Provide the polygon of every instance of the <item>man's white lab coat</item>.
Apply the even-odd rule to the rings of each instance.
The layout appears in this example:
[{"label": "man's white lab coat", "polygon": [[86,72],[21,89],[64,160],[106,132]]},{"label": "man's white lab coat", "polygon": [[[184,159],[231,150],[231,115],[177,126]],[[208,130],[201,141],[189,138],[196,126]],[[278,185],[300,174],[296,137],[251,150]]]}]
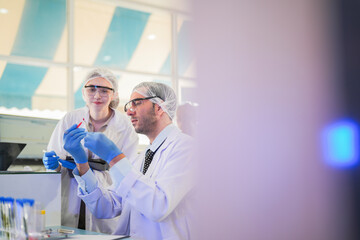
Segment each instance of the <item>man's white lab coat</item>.
[{"label": "man's white lab coat", "polygon": [[[79,188],[79,195],[84,201],[94,215],[100,218],[110,218],[121,214],[127,217],[130,228],[130,236],[135,239],[190,239],[191,230],[192,208],[193,170],[194,164],[191,152],[193,141],[190,137],[184,134],[174,125],[170,125],[170,130],[167,135],[165,141],[157,151],[147,172],[144,176],[141,171],[145,155],[145,151],[133,159],[124,158],[132,164],[130,172],[128,173],[119,181],[119,168],[121,160],[110,169],[110,173],[114,183],[110,189],[106,189],[101,186],[99,186],[89,194]],[[122,225],[119,225],[119,229],[118,234],[123,234],[122,231],[127,227],[125,219]]]}]

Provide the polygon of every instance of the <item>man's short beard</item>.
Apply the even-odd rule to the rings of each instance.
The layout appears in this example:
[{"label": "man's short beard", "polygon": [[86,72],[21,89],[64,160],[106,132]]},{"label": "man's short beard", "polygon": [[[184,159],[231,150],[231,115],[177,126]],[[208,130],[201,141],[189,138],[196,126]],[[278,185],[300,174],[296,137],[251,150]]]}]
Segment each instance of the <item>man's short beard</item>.
[{"label": "man's short beard", "polygon": [[155,105],[153,102],[153,109],[146,113],[146,117],[145,115],[141,120],[143,125],[138,127],[141,127],[139,128],[134,130],[138,133],[146,135],[147,134],[153,131],[156,125],[155,107]]}]

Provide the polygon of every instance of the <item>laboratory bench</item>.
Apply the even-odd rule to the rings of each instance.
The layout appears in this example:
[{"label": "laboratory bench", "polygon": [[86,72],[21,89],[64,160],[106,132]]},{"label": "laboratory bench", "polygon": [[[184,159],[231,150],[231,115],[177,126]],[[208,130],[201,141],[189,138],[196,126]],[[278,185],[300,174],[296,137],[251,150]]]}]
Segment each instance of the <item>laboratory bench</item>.
[{"label": "laboratory bench", "polygon": [[45,211],[45,228],[49,237],[44,239],[64,239],[68,238],[73,239],[99,239],[97,240],[106,239],[112,240],[119,239],[132,239],[126,235],[126,237],[118,235],[110,235],[63,226],[61,226],[61,173],[55,172],[37,172],[15,171],[0,171],[0,197],[10,197],[16,199],[32,199],[40,204]]}]

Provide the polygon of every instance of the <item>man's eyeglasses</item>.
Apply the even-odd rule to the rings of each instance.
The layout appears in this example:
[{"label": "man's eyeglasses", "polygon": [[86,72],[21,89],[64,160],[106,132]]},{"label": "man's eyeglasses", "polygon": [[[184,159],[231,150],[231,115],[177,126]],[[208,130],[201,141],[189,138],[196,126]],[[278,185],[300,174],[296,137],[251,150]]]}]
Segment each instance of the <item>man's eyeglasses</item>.
[{"label": "man's eyeglasses", "polygon": [[95,96],[96,92],[98,91],[100,95],[100,96],[105,97],[109,96],[111,92],[115,92],[113,88],[103,86],[93,85],[89,85],[84,87],[86,91],[86,94],[91,97]]},{"label": "man's eyeglasses", "polygon": [[124,111],[127,112],[129,110],[134,111],[137,106],[141,105],[144,100],[146,100],[154,98],[160,98],[161,100],[163,99],[158,96],[150,96],[152,97],[141,98],[137,98],[130,101],[124,105]]}]

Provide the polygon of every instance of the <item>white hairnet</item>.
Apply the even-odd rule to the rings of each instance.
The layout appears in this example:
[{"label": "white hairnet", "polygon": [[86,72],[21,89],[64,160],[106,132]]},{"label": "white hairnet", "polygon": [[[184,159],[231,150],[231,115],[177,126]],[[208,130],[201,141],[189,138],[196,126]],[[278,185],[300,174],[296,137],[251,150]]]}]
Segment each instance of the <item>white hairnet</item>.
[{"label": "white hairnet", "polygon": [[[116,76],[109,70],[105,68],[96,68],[88,73],[84,81],[83,88],[90,80],[101,77],[106,80],[111,84],[113,89],[114,89],[114,99],[110,102],[109,107],[114,108],[114,109],[118,107],[119,103],[118,86],[118,82]],[[83,99],[84,97],[84,90],[83,92]]]},{"label": "white hairnet", "polygon": [[167,113],[171,120],[172,119],[173,119],[175,115],[177,106],[177,98],[175,93],[173,89],[167,85],[162,83],[150,82],[143,82],[134,87],[133,92],[137,92],[145,97],[158,96],[157,98],[148,99],[152,102],[159,105],[163,110],[163,111]]}]

